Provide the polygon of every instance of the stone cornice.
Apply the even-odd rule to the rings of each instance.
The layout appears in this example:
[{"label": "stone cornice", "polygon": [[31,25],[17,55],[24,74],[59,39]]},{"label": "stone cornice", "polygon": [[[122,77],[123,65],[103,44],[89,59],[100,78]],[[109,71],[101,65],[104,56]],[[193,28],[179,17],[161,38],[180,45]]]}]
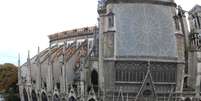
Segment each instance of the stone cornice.
[{"label": "stone cornice", "polygon": [[118,57],[104,58],[105,61],[149,61],[147,60],[154,62],[163,62],[176,63],[183,64],[186,62],[184,60],[180,60],[176,58],[178,57],[163,57],[149,56],[116,56]]},{"label": "stone cornice", "polygon": [[106,3],[106,5],[112,3],[144,3],[153,4],[167,6],[176,7],[177,5],[177,4],[173,2],[169,2],[156,0],[108,0]]}]

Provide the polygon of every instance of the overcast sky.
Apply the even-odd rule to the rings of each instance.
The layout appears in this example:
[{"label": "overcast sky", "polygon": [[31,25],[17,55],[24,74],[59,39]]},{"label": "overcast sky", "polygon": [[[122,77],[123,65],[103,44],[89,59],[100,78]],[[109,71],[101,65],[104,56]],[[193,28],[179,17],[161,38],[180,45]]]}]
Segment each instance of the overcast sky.
[{"label": "overcast sky", "polygon": [[[97,6],[97,0],[0,0],[0,64],[6,63],[12,63],[17,64],[17,57],[19,52],[21,55],[22,62],[26,61],[27,55],[27,51],[30,50],[31,52],[31,56],[35,55],[37,51],[37,47],[40,46],[41,50],[48,47],[48,39],[47,35],[66,30],[74,28],[97,25],[97,15],[98,15],[96,10]],[[201,0],[176,0],[177,4],[181,5],[185,10],[189,10],[196,4],[201,4]]]}]

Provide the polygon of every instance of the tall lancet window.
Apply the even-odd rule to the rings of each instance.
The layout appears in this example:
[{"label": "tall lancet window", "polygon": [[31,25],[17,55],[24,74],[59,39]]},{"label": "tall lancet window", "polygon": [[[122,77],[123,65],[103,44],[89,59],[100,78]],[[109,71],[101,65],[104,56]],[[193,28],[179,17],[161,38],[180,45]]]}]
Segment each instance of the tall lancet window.
[{"label": "tall lancet window", "polygon": [[197,20],[195,15],[192,15],[193,19],[193,23],[195,27],[196,30],[198,27],[198,25]]},{"label": "tall lancet window", "polygon": [[201,11],[199,14],[198,12],[198,17],[200,24],[200,30],[201,28]]},{"label": "tall lancet window", "polygon": [[196,17],[198,25],[198,28],[201,28],[201,23],[199,14],[197,12]]},{"label": "tall lancet window", "polygon": [[114,26],[114,13],[111,11],[107,14],[108,18],[108,26],[109,28],[113,28]]},{"label": "tall lancet window", "polygon": [[174,18],[175,26],[176,30],[178,30],[179,32],[180,28],[180,23],[179,18],[176,14],[173,18]]}]

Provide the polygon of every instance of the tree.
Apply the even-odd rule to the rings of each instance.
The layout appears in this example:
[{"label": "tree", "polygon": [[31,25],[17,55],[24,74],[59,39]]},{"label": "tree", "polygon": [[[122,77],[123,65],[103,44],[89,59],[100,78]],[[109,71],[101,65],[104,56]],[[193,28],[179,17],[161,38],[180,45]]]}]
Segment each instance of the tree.
[{"label": "tree", "polygon": [[9,90],[9,88],[16,87],[17,79],[17,67],[15,65],[8,63],[4,63],[6,64],[0,65],[0,91],[5,90]]}]

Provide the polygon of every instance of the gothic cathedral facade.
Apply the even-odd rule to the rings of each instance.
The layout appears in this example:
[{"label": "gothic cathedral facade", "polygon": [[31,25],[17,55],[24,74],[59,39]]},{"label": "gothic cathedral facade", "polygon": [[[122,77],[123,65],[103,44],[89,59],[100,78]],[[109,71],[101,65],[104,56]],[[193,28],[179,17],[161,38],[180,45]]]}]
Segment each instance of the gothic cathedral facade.
[{"label": "gothic cathedral facade", "polygon": [[38,54],[31,58],[28,51],[27,63],[26,61],[22,66],[19,60],[18,78],[18,82],[21,101],[201,101],[201,55],[201,6],[197,5],[191,10],[189,12],[185,11],[172,0],[100,0],[98,3],[98,8],[97,10],[99,15],[98,22],[98,26],[87,27],[74,29],[53,34],[48,36],[50,41],[49,47],[42,51],[38,47]]}]

